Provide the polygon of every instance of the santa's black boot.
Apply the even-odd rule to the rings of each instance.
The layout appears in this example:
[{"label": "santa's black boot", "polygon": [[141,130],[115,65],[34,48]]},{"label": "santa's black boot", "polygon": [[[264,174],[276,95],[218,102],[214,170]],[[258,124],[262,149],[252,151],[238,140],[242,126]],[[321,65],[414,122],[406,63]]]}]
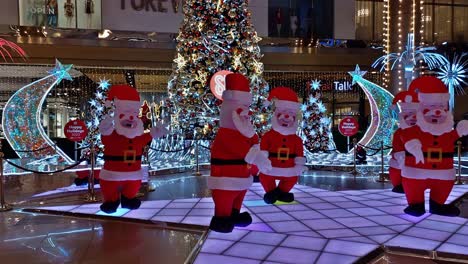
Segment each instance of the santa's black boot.
[{"label": "santa's black boot", "polygon": [[122,195],[121,198],[121,207],[124,208],[132,210],[138,209],[140,207],[141,203],[141,201],[137,198],[130,199]]},{"label": "santa's black boot", "polygon": [[240,213],[241,212],[237,209],[232,209],[231,218],[235,226],[244,227],[245,227],[251,224],[252,222],[252,218],[248,212],[244,212]]},{"label": "santa's black boot", "polygon": [[278,200],[280,201],[289,203],[294,201],[294,195],[293,193],[283,192],[278,188],[277,187],[278,196]]},{"label": "santa's black boot", "polygon": [[455,206],[451,204],[440,204],[436,202],[431,199],[430,202],[430,213],[440,215],[454,217],[459,215],[460,213],[460,209]]},{"label": "santa's black boot", "polygon": [[271,204],[275,203],[278,199],[278,189],[274,189],[273,191],[268,192],[264,194],[264,198],[265,203],[270,204]]},{"label": "santa's black boot", "polygon": [[404,212],[407,214],[418,217],[424,215],[426,211],[425,210],[425,203],[420,203],[418,204],[414,204],[410,205],[404,209]]},{"label": "santa's black boot", "polygon": [[217,232],[224,233],[228,233],[232,232],[234,228],[234,224],[231,217],[219,217],[213,216],[210,223],[209,229]]},{"label": "santa's black boot", "polygon": [[404,190],[402,184],[395,186],[392,190],[392,192],[399,193],[404,193]]},{"label": "santa's black boot", "polygon": [[74,184],[77,186],[82,186],[88,184],[88,177],[84,178],[75,178],[74,180]]},{"label": "santa's black boot", "polygon": [[101,211],[106,212],[104,213],[110,214],[116,212],[117,209],[120,204],[120,200],[116,200],[118,201],[108,201],[103,203],[100,207]]}]

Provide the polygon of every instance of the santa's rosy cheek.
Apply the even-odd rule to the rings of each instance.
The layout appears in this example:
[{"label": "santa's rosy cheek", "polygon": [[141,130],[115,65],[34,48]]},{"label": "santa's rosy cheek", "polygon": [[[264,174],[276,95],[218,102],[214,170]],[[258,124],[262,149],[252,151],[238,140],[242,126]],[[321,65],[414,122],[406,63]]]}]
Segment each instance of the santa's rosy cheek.
[{"label": "santa's rosy cheek", "polygon": [[404,115],[404,119],[407,119],[409,116],[408,115]]},{"label": "santa's rosy cheek", "polygon": [[277,118],[280,118],[281,116],[281,114],[277,114]]},{"label": "santa's rosy cheek", "polygon": [[125,115],[124,114],[120,114],[119,117],[119,119],[122,119]]},{"label": "santa's rosy cheek", "polygon": [[423,114],[427,114],[430,110],[428,109],[424,109],[423,112]]}]

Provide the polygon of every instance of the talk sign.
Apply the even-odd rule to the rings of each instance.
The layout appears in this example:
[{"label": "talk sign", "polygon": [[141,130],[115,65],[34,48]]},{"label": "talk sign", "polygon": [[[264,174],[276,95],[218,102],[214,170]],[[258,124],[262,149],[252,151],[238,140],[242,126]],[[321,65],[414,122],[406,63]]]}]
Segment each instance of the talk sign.
[{"label": "talk sign", "polygon": [[358,131],[359,129],[359,125],[355,118],[349,117],[345,117],[339,124],[339,132],[344,136],[350,137],[355,135]]},{"label": "talk sign", "polygon": [[88,130],[85,124],[82,120],[73,120],[68,122],[65,126],[64,131],[65,135],[69,140],[74,141],[79,141],[83,140],[87,136]]},{"label": "talk sign", "polygon": [[232,73],[232,72],[224,70],[223,70],[214,74],[211,79],[210,84],[210,88],[215,97],[219,99],[220,100],[222,100],[222,94],[223,92],[226,88],[225,79],[227,75]]}]

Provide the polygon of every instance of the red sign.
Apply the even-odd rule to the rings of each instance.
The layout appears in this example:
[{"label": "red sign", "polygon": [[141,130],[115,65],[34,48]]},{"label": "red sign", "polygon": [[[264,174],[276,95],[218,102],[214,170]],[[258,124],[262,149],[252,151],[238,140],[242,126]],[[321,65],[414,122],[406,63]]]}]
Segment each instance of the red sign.
[{"label": "red sign", "polygon": [[82,120],[73,120],[68,122],[65,126],[64,131],[65,135],[69,140],[74,141],[80,141],[84,139],[87,136],[88,130],[85,124]]},{"label": "red sign", "polygon": [[210,88],[215,97],[221,100],[222,100],[222,94],[225,89],[225,81],[226,75],[231,74],[232,72],[224,70],[218,72],[213,75],[210,81]]},{"label": "red sign", "polygon": [[358,131],[359,129],[359,125],[355,118],[349,117],[345,117],[339,124],[339,132],[344,136],[350,137],[355,135]]}]

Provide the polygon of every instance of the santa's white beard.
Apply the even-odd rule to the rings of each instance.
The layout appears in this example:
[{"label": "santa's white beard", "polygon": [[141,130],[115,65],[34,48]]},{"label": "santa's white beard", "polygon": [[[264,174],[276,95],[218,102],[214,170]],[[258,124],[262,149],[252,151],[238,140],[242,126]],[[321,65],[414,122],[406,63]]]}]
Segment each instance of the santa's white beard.
[{"label": "santa's white beard", "polygon": [[298,122],[295,121],[293,125],[290,127],[285,127],[280,125],[277,118],[274,115],[272,118],[272,129],[283,135],[291,135],[296,134],[297,128],[298,130]]},{"label": "santa's white beard", "polygon": [[144,127],[143,122],[139,119],[136,120],[136,126],[135,128],[131,128],[125,127],[121,125],[121,120],[117,117],[115,117],[114,121],[114,125],[116,133],[120,135],[124,136],[130,139],[132,139],[143,134],[144,132]]},{"label": "santa's white beard", "polygon": [[421,111],[417,111],[417,124],[420,128],[423,131],[438,136],[449,132],[453,130],[454,125],[454,121],[453,114],[449,111],[447,112],[447,116],[444,122],[439,124],[440,123],[432,123],[428,122],[424,119],[424,115]]}]

